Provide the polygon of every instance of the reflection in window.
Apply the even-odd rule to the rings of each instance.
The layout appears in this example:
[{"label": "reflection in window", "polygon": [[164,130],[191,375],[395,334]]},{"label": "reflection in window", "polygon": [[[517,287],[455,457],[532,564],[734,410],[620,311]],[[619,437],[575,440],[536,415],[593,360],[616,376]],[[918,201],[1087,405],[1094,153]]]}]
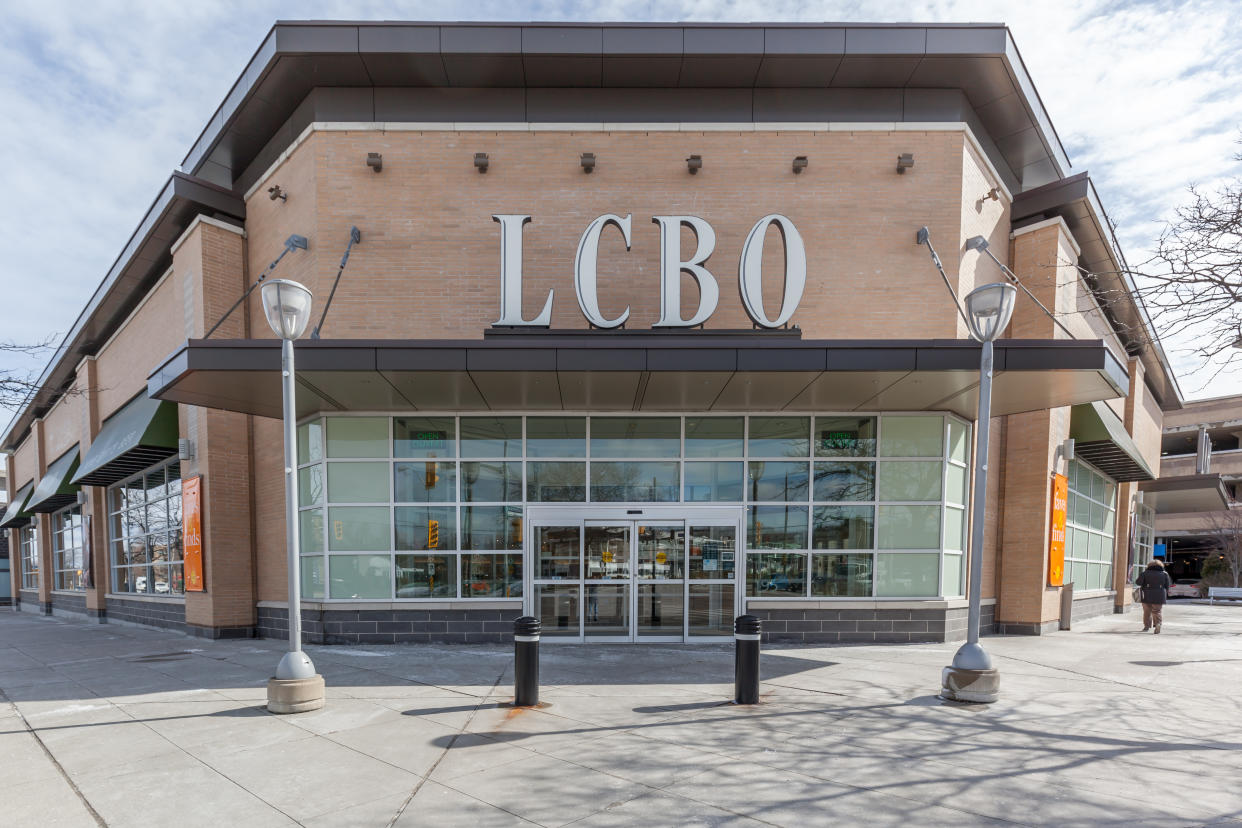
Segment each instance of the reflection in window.
[{"label": "reflection in window", "polygon": [[806,457],[809,452],[809,441],[810,419],[805,417],[751,417],[749,425],[750,430],[748,444],[749,456],[768,458],[797,457]]},{"label": "reflection in window", "polygon": [[688,502],[739,502],[743,500],[744,487],[743,476],[743,463],[739,461],[717,461],[715,462],[685,462],[684,467],[684,499]]},{"label": "reflection in window", "polygon": [[837,418],[817,417],[815,428],[815,456],[820,457],[875,457],[876,449],[875,431],[876,422],[874,417],[843,417]]},{"label": "reflection in window", "polygon": [[814,554],[810,557],[812,561],[811,584],[811,595],[827,597],[870,597],[872,593],[872,554]]},{"label": "reflection in window", "polygon": [[598,502],[677,502],[679,494],[679,464],[675,462],[592,462],[591,467],[591,500]]},{"label": "reflection in window", "polygon": [[816,549],[871,549],[873,545],[874,516],[875,511],[873,506],[815,506],[813,513],[812,545]]},{"label": "reflection in window", "polygon": [[875,499],[875,463],[866,461],[841,461],[839,462],[815,462],[814,467],[814,500],[819,501],[869,501]]},{"label": "reflection in window", "polygon": [[804,506],[753,506],[748,508],[748,549],[805,549],[808,545],[808,509]]},{"label": "reflection in window", "polygon": [[117,593],[139,593],[151,595],[181,595],[184,591],[183,575],[181,469],[176,460],[149,469],[109,488],[107,500],[109,511],[108,530],[112,572],[112,590]]},{"label": "reflection in window", "polygon": [[748,466],[750,497],[751,501],[806,501],[808,492],[808,465],[803,462],[751,461]]},{"label": "reflection in window", "polygon": [[796,554],[750,553],[747,557],[747,591],[749,595],[782,597],[806,595],[806,555]]},{"label": "reflection in window", "polygon": [[395,559],[396,598],[418,598],[457,597],[456,577],[456,556],[432,555],[397,555]]}]

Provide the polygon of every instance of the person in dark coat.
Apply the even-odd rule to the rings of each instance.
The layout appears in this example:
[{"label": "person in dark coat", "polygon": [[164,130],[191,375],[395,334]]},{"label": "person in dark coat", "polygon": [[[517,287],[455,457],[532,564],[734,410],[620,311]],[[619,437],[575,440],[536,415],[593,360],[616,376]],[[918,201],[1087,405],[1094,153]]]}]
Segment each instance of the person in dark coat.
[{"label": "person in dark coat", "polygon": [[1135,582],[1136,587],[1141,589],[1142,597],[1144,632],[1154,627],[1154,633],[1158,635],[1161,631],[1163,605],[1167,602],[1168,591],[1172,584],[1170,576],[1165,572],[1162,562],[1158,560],[1152,560],[1144,572],[1139,575]]}]

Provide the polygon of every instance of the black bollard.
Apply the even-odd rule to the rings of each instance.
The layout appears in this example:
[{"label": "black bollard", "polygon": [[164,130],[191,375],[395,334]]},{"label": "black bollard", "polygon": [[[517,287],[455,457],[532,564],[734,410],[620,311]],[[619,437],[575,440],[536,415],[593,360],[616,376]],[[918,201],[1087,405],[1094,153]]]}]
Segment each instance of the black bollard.
[{"label": "black bollard", "polygon": [[539,705],[539,646],[541,623],[539,619],[531,616],[518,617],[514,622],[515,663],[514,667],[515,707],[533,707]]},{"label": "black bollard", "polygon": [[735,618],[735,704],[750,705],[759,703],[761,620],[756,616],[747,614]]}]

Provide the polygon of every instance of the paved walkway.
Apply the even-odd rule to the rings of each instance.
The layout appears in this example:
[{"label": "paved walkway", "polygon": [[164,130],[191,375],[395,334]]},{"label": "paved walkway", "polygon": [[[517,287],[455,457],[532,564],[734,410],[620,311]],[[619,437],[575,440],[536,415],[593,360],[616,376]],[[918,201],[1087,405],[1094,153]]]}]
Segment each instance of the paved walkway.
[{"label": "paved walkway", "polygon": [[1003,699],[992,706],[959,706],[938,700],[940,668],[952,657],[952,645],[859,646],[764,651],[764,704],[753,708],[731,707],[732,652],[728,646],[543,646],[544,710],[516,711],[502,705],[512,694],[511,652],[505,647],[384,646],[307,648],[329,685],[326,709],[291,717],[264,711],[265,683],[280,655],[279,641],[208,642],[144,628],[80,623],[0,610],[0,826],[463,826],[934,825],[1166,826],[1242,823],[1242,607],[1173,604],[1162,635],[1140,634],[1134,616],[1091,619],[1068,632],[1037,638],[989,638],[985,642],[1002,672]]}]

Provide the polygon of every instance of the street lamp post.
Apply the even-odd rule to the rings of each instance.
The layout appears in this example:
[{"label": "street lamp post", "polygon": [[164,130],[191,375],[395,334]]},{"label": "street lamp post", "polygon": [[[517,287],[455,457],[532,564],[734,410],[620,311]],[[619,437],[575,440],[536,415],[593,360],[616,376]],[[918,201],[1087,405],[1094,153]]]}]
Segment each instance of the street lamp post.
[{"label": "street lamp post", "polygon": [[967,640],[955,653],[952,664],[942,670],[942,697],[954,701],[990,703],[999,699],[999,673],[993,666],[991,659],[979,642],[981,609],[982,559],[986,502],[986,487],[993,365],[993,342],[1007,326],[1012,315],[1017,290],[1008,283],[992,283],[977,288],[965,297],[967,321],[972,338],[982,343],[976,436],[974,486],[972,501]]},{"label": "street lamp post", "polygon": [[268,710],[275,713],[297,713],[321,708],[324,704],[324,679],[316,673],[312,661],[301,649],[299,538],[296,431],[294,341],[306,330],[311,314],[312,294],[305,286],[290,280],[277,279],[264,282],[261,291],[261,301],[267,320],[273,331],[282,341],[282,376],[288,591],[289,648],[278,664],[276,674],[268,683]]}]

